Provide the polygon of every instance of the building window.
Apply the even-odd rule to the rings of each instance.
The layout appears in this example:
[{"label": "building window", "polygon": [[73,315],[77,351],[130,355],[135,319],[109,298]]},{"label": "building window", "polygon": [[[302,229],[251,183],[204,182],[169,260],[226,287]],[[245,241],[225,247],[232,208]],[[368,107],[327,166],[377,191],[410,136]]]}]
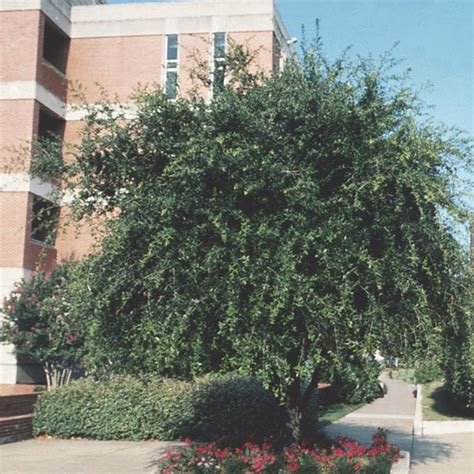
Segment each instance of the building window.
[{"label": "building window", "polygon": [[59,207],[52,202],[39,196],[35,195],[33,197],[31,224],[31,239],[48,245],[54,245],[55,243],[57,229],[59,218]]},{"label": "building window", "polygon": [[165,91],[167,95],[170,99],[175,99],[177,95],[178,81],[178,35],[166,35],[166,43],[165,86]]},{"label": "building window", "polygon": [[213,37],[213,93],[219,92],[224,87],[225,79],[225,67],[226,45],[226,33],[215,33]]},{"label": "building window", "polygon": [[43,47],[43,58],[56,68],[63,73],[65,74],[70,41],[68,37],[54,25],[48,21],[46,21],[44,26]]},{"label": "building window", "polygon": [[273,52],[272,54],[273,58],[272,65],[272,69],[275,74],[279,73],[281,68],[282,54],[281,46],[279,41],[276,35],[274,33],[273,38]]},{"label": "building window", "polygon": [[55,114],[44,108],[41,108],[39,112],[38,127],[37,134],[39,138],[56,138],[62,140],[64,133],[65,121],[57,116]]}]

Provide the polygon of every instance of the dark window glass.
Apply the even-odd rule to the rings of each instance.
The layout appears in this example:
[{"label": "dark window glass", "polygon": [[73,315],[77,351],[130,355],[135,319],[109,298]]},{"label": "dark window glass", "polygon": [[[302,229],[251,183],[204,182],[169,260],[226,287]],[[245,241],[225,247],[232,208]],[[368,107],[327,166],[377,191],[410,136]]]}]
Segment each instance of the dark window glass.
[{"label": "dark window glass", "polygon": [[168,35],[167,38],[167,60],[177,60],[178,56],[178,35]]},{"label": "dark window glass", "polygon": [[33,198],[32,214],[31,229],[31,238],[37,241],[50,245],[54,245],[58,223],[59,215],[59,207],[50,201],[35,195]]},{"label": "dark window glass", "polygon": [[39,113],[38,130],[37,134],[41,138],[53,138],[53,137],[61,139],[63,138],[65,124],[64,120],[58,117],[52,113],[42,108]]},{"label": "dark window glass", "polygon": [[222,90],[224,86],[225,76],[225,66],[224,62],[221,62],[217,61],[216,63],[215,61],[214,72],[214,84],[213,82],[214,93],[218,92]]},{"label": "dark window glass", "polygon": [[169,98],[174,99],[176,98],[177,94],[177,72],[175,71],[167,71],[166,76],[166,93]]},{"label": "dark window glass", "polygon": [[43,50],[43,58],[45,59],[63,73],[66,71],[66,67],[70,41],[68,37],[55,26],[48,22],[46,22],[44,27]]},{"label": "dark window glass", "polygon": [[214,36],[214,59],[224,59],[225,57],[226,41],[226,34],[224,33],[215,33]]}]

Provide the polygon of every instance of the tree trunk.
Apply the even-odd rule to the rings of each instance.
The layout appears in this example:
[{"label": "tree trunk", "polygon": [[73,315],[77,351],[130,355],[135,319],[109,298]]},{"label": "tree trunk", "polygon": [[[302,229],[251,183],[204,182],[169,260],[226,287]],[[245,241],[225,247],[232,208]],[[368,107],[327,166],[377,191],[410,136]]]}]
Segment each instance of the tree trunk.
[{"label": "tree trunk", "polygon": [[303,400],[302,399],[300,385],[300,380],[296,379],[288,388],[288,392],[286,409],[287,415],[287,426],[289,431],[291,443],[298,443],[302,441],[302,425],[304,408],[302,405]]},{"label": "tree trunk", "polygon": [[315,390],[317,390],[318,376],[316,370],[313,374],[310,382],[303,392],[302,392],[300,379],[296,379],[288,388],[286,409],[287,421],[287,425],[290,435],[290,439],[291,443],[300,443],[308,433],[306,433],[306,419],[308,407]]},{"label": "tree trunk", "polygon": [[46,376],[47,386],[47,390],[49,391],[58,386],[67,385],[70,381],[71,376],[73,368],[64,368],[55,364],[46,362],[42,364]]}]

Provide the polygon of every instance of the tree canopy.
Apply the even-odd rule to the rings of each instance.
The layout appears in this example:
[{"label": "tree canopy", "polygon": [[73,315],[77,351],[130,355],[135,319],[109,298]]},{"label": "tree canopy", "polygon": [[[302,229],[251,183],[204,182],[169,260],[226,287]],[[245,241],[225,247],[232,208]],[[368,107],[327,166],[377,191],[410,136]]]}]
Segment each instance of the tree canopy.
[{"label": "tree canopy", "polygon": [[393,59],[328,62],[317,46],[304,50],[301,61],[291,61],[278,75],[253,75],[238,67],[230,68],[233,80],[208,103],[196,96],[171,101],[159,90],[144,90],[136,97],[136,113],[132,119],[106,103],[89,114],[81,146],[75,151],[74,162],[62,170],[74,188],[77,213],[108,216],[106,234],[99,252],[83,260],[73,285],[74,308],[88,323],[89,369],[107,368],[119,372],[152,372],[185,379],[210,372],[235,370],[255,375],[286,404],[295,439],[300,436],[301,419],[315,383],[323,372],[370,356],[378,347],[391,355],[412,354],[449,339],[448,328],[467,318],[453,299],[458,277],[467,267],[466,254],[454,237],[450,222],[466,219],[467,214],[457,198],[454,184],[457,164],[469,161],[471,143],[424,120],[420,103],[402,79],[392,74]]}]

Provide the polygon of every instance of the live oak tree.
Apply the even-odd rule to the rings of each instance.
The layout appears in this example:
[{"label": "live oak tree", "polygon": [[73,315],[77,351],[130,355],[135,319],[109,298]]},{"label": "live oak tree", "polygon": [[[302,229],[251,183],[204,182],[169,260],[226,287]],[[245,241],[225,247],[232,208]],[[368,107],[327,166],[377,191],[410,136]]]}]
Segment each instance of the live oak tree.
[{"label": "live oak tree", "polygon": [[316,46],[305,50],[300,61],[292,61],[278,74],[268,77],[247,72],[241,49],[228,60],[229,83],[208,103],[196,96],[170,101],[160,90],[143,90],[136,99],[134,118],[107,104],[91,110],[80,147],[74,151],[74,162],[64,168],[65,178],[73,188],[77,215],[107,216],[107,231],[99,252],[83,260],[72,287],[75,309],[87,322],[88,365],[91,371],[150,372],[185,379],[208,372],[236,371],[256,375],[285,405],[292,439],[302,438],[308,404],[323,371],[369,357],[378,347],[392,355],[422,352],[434,342],[454,345],[449,328],[467,315],[454,312],[455,279],[466,270],[466,255],[453,236],[452,222],[463,222],[467,216],[453,188],[457,165],[469,162],[470,143],[455,133],[448,133],[424,120],[417,97],[392,72],[393,60],[350,62],[344,59],[329,63]]}]

